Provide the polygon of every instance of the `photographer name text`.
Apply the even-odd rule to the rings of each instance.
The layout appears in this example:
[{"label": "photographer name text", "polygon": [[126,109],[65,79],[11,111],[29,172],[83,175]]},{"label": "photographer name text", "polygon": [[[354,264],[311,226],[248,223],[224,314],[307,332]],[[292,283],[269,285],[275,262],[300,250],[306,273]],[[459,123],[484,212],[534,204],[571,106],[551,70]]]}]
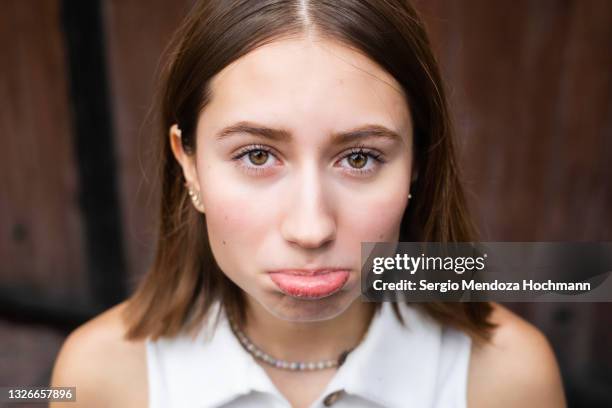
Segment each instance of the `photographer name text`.
[{"label": "photographer name text", "polygon": [[445,282],[431,282],[425,279],[417,281],[413,281],[405,279],[395,282],[388,282],[378,279],[373,282],[373,289],[377,291],[434,291],[442,293],[453,291],[546,291],[589,291],[591,288],[591,284],[587,282],[555,282],[551,280],[546,281],[524,280],[521,282],[507,282],[496,280],[489,282],[482,282],[474,280],[462,280],[459,282],[449,280]]}]

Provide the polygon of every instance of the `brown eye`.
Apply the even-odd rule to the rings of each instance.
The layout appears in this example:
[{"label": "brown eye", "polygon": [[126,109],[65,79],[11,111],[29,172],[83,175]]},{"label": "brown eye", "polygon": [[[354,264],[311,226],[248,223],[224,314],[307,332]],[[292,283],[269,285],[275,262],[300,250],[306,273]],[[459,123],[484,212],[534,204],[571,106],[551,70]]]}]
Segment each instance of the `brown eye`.
[{"label": "brown eye", "polygon": [[351,166],[358,169],[363,167],[367,164],[367,160],[368,160],[367,156],[361,153],[354,153],[347,157],[348,161]]},{"label": "brown eye", "polygon": [[249,152],[249,159],[253,165],[262,165],[266,163],[268,158],[268,152],[261,150],[252,150],[254,151]]}]

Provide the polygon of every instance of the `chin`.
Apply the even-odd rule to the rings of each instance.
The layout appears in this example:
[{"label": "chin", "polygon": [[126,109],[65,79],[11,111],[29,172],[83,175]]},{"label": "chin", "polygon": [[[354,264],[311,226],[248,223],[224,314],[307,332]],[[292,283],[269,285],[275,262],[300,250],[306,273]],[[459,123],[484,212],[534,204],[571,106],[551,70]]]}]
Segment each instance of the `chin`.
[{"label": "chin", "polygon": [[258,301],[269,313],[280,319],[297,322],[311,322],[332,319],[346,311],[359,294],[354,294],[348,291],[340,291],[327,297],[318,299],[302,299],[286,295],[278,292],[274,293],[264,301]]}]

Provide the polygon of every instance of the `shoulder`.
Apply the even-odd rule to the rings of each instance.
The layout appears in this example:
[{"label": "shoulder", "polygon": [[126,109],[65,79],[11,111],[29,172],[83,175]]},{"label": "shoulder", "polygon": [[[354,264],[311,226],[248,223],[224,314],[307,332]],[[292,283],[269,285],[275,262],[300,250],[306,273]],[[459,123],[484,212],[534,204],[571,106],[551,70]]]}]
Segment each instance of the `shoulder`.
[{"label": "shoulder", "polygon": [[[108,310],[79,327],[67,337],[57,357],[53,370],[51,382],[51,386],[76,386],[77,403],[72,402],[68,405],[73,408],[80,407],[125,406],[146,406],[147,388],[146,379],[146,357],[144,341],[129,341],[124,338],[125,328],[121,314],[126,304],[124,302]],[[51,408],[60,408],[62,404],[51,404]]]},{"label": "shoulder", "polygon": [[491,321],[497,325],[490,342],[483,344],[473,343],[470,361],[468,389],[468,407],[473,408],[494,406],[504,408],[530,406],[558,408],[566,406],[559,369],[553,351],[546,337],[535,327],[506,308],[492,302],[493,310]]}]

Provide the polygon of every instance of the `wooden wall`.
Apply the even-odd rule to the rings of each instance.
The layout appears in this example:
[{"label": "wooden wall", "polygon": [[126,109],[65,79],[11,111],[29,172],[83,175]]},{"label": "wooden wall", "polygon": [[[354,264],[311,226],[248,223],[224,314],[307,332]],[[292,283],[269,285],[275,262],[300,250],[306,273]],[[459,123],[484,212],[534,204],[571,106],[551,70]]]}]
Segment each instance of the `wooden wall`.
[{"label": "wooden wall", "polygon": [[[160,55],[174,29],[192,1],[136,0],[5,0],[0,3],[0,46],[3,63],[0,70],[2,148],[0,152],[0,307],[0,348],[17,352],[0,354],[0,368],[17,367],[19,384],[42,384],[48,377],[51,363],[66,332],[128,292],[147,268],[153,252],[157,195],[150,181],[156,174],[150,141],[156,132],[149,115]],[[447,83],[470,201],[485,241],[612,241],[612,2],[605,0],[414,0],[426,23]],[[515,304],[510,306],[544,330],[557,351],[574,406],[594,406],[612,401],[611,304]],[[16,380],[4,369],[0,371],[0,385]],[[85,12],[98,28],[75,18]],[[99,140],[105,160],[94,161]],[[100,221],[111,220],[109,230]]]},{"label": "wooden wall", "polygon": [[612,153],[612,74],[612,3],[606,0],[565,1],[555,0],[524,1],[459,1],[421,0],[418,5],[428,25],[451,92],[459,139],[463,145],[463,162],[469,184],[473,193],[471,203],[478,216],[484,237],[489,240],[543,241],[550,240],[582,241],[612,240],[612,167],[608,164]]},{"label": "wooden wall", "polygon": [[2,60],[0,125],[2,141],[0,165],[0,268],[2,275],[2,290],[26,287],[36,293],[43,293],[56,297],[82,297],[84,287],[83,224],[79,213],[78,192],[78,172],[75,165],[69,102],[67,92],[66,68],[61,28],[58,24],[58,1],[10,1],[0,3],[0,46],[3,56]]}]

